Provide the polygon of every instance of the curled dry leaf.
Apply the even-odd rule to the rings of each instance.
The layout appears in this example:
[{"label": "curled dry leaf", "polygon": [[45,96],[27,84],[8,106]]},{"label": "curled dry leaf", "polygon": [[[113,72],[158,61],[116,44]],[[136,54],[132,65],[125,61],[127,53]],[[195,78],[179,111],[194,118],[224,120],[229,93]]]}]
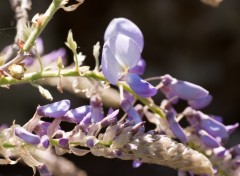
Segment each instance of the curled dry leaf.
[{"label": "curled dry leaf", "polygon": [[77,2],[75,4],[69,5],[68,6],[69,0],[66,0],[66,2],[65,0],[63,4],[62,2],[62,8],[66,11],[68,12],[76,10],[84,1],[85,0],[74,0]]}]

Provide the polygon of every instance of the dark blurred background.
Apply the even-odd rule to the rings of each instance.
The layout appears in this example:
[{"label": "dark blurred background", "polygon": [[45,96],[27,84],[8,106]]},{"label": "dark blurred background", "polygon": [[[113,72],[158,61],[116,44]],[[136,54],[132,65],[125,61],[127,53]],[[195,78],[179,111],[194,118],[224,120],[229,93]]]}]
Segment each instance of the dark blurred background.
[{"label": "dark blurred background", "polygon": [[[93,46],[98,40],[103,45],[103,36],[105,29],[110,21],[114,18],[119,17],[125,17],[131,20],[140,27],[145,37],[145,46],[142,54],[148,63],[145,77],[161,75],[168,73],[179,79],[186,80],[200,85],[210,91],[214,98],[210,106],[203,110],[203,112],[223,116],[226,124],[232,124],[239,121],[240,111],[238,107],[240,96],[240,84],[239,80],[240,72],[240,1],[236,0],[224,0],[222,4],[217,8],[210,7],[203,4],[198,0],[124,0],[107,0],[95,1],[85,0],[85,3],[79,7],[76,11],[67,13],[62,10],[58,11],[41,36],[44,40],[45,48],[46,53],[54,49],[61,47],[65,47],[64,43],[69,29],[72,29],[75,39],[80,47],[79,51],[88,56],[84,64],[94,66],[92,51]],[[17,123],[24,124],[33,114],[37,105],[47,103],[39,94],[37,89],[29,85],[12,86],[9,90],[0,88],[0,122],[11,124],[15,118]],[[131,162],[125,161],[103,159],[88,155],[85,157],[80,157],[68,156],[81,168],[85,169],[90,176],[108,176],[113,175],[118,176],[122,175],[129,176],[165,176],[167,175],[176,176],[176,172],[171,169],[159,166],[145,164],[138,169],[132,169]],[[14,15],[7,0],[0,0],[0,51],[6,45],[11,44],[15,35],[15,27]],[[15,166],[0,166],[0,175],[32,175],[32,169],[19,164]],[[66,92],[62,94],[58,93],[55,88],[50,88],[56,101],[57,100],[67,98],[71,100],[73,108],[87,101]],[[44,13],[51,1],[33,0],[32,10],[30,13],[30,19],[36,13]],[[232,137],[229,145],[240,143],[239,134],[235,133]]]}]

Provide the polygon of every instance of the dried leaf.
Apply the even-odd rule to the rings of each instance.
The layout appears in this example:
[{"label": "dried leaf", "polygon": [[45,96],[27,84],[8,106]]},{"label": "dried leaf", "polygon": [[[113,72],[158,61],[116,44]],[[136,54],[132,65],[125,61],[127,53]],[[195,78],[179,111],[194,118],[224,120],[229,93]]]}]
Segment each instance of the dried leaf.
[{"label": "dried leaf", "polygon": [[72,5],[67,6],[68,1],[66,1],[68,0],[64,1],[62,8],[66,11],[68,12],[76,10],[84,1],[85,0],[76,0],[77,3]]},{"label": "dried leaf", "polygon": [[38,88],[41,95],[48,100],[52,101],[53,99],[53,98],[50,92],[46,89],[39,85]]}]

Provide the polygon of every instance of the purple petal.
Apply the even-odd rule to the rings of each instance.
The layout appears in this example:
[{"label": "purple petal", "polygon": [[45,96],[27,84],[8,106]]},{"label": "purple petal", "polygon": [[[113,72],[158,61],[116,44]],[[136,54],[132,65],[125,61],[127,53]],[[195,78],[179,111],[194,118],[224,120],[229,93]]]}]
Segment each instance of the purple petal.
[{"label": "purple petal", "polygon": [[49,137],[46,135],[45,135],[41,137],[40,143],[44,148],[48,148],[48,147],[50,143]]},{"label": "purple petal", "polygon": [[58,145],[63,148],[68,148],[69,144],[69,140],[66,138],[60,138],[58,141]]},{"label": "purple petal", "polygon": [[138,168],[142,165],[142,161],[138,160],[134,160],[132,164],[133,168]]},{"label": "purple petal", "polygon": [[67,112],[62,118],[63,121],[66,121],[72,123],[78,123],[82,121],[82,120],[87,114],[88,113],[91,111],[91,106],[87,105],[88,106],[83,106],[73,109],[72,109],[68,111]]},{"label": "purple petal", "polygon": [[200,109],[204,108],[209,105],[212,100],[212,96],[209,94],[208,96],[198,99],[189,100],[188,103],[192,108],[196,109]]},{"label": "purple petal", "polygon": [[88,139],[86,143],[88,147],[91,148],[94,146],[94,140],[93,139],[89,139],[89,141]]},{"label": "purple petal", "polygon": [[170,88],[173,92],[175,94],[180,98],[185,100],[200,99],[205,97],[209,95],[209,92],[203,88],[195,84],[189,82],[178,80],[177,81],[170,84],[169,86]]},{"label": "purple petal", "polygon": [[177,121],[176,120],[176,119],[173,113],[169,111],[166,114],[166,116],[169,126],[171,130],[175,136],[177,138],[183,143],[187,143],[188,140],[186,135],[185,135],[184,131]]},{"label": "purple petal", "polygon": [[212,149],[214,150],[213,151],[215,155],[216,156],[220,158],[224,157],[230,154],[229,150],[228,150],[225,148],[221,146],[217,148]]},{"label": "purple petal", "polygon": [[91,122],[94,123],[98,122],[102,120],[104,116],[103,112],[102,101],[100,96],[98,95],[93,95],[90,99],[91,110],[92,116]]},{"label": "purple petal", "polygon": [[129,85],[136,94],[140,96],[145,98],[154,96],[157,92],[157,89],[149,83],[146,81],[140,78],[138,75],[134,74],[128,74],[126,78],[126,80]]},{"label": "purple petal", "polygon": [[92,116],[91,112],[87,113],[86,115],[80,123],[80,125],[79,123],[80,127],[83,131],[87,131],[86,128],[91,124],[91,120]]},{"label": "purple petal", "polygon": [[40,175],[41,176],[52,176],[51,172],[50,172],[45,164],[40,164],[42,165],[38,165],[37,168]]},{"label": "purple petal", "polygon": [[233,156],[235,156],[240,155],[240,144],[236,145],[230,148],[230,151]]},{"label": "purple petal", "polygon": [[117,117],[116,117],[119,112],[118,108],[117,110],[116,110],[111,113],[106,117],[102,120],[101,119],[101,124],[104,128],[105,127],[109,125],[115,124],[117,121]]},{"label": "purple petal", "polygon": [[34,62],[34,58],[30,56],[27,56],[29,57],[25,57],[27,58],[22,61],[26,67],[31,66]]},{"label": "purple petal", "polygon": [[23,140],[27,143],[31,144],[36,145],[40,143],[40,137],[37,135],[31,133],[25,129],[21,127],[16,127],[15,130],[15,135],[22,139]]},{"label": "purple petal", "polygon": [[103,73],[106,78],[111,84],[116,85],[123,72],[123,68],[121,66],[117,61],[113,54],[110,50],[108,44],[108,42],[106,42],[103,47],[102,56],[101,64],[102,70]]},{"label": "purple petal", "polygon": [[107,44],[112,54],[124,70],[127,69],[129,69],[135,67],[141,58],[141,51],[140,51],[138,46],[135,41],[128,37],[123,35],[117,35],[110,38],[109,39],[104,45]]},{"label": "purple petal", "polygon": [[140,122],[136,124],[132,127],[131,131],[133,135],[139,132],[143,132],[145,129],[144,125],[145,125],[146,122],[144,121],[142,122]]},{"label": "purple petal", "polygon": [[208,147],[211,148],[218,148],[220,145],[216,139],[210,135],[205,131],[204,130],[200,130],[199,133],[201,141]]},{"label": "purple petal", "polygon": [[65,65],[67,64],[67,60],[65,59],[64,59],[66,55],[66,50],[64,48],[60,48],[60,49],[52,51],[52,52],[41,57],[41,59],[43,63],[45,66],[49,66],[50,64],[54,64],[56,65],[57,60],[60,56],[63,60],[62,59],[63,65]]},{"label": "purple petal", "polygon": [[44,51],[44,47],[42,38],[37,38],[36,43],[37,50],[39,55],[42,55]]},{"label": "purple petal", "polygon": [[212,118],[211,118],[205,114],[201,113],[203,112],[198,111],[197,114],[200,119],[200,125],[202,129],[203,129],[211,135],[211,136],[216,137],[220,137],[224,139],[228,138],[228,132],[225,126],[221,123]]},{"label": "purple petal", "polygon": [[134,108],[132,104],[126,99],[123,99],[120,103],[121,106],[125,113],[126,112],[127,114],[129,119],[135,123],[136,124],[140,122],[142,122],[142,120],[138,113],[137,112]]},{"label": "purple petal", "polygon": [[116,18],[111,21],[106,30],[104,35],[104,39],[105,41],[109,39],[111,37],[118,34],[122,34],[127,36],[133,39],[138,45],[141,51],[143,50],[144,41],[142,32],[141,31],[133,22],[125,18]]},{"label": "purple petal", "polygon": [[133,73],[139,75],[143,75],[146,67],[146,61],[144,59],[140,59],[136,66],[130,69],[129,72],[129,73]]},{"label": "purple petal", "polygon": [[172,91],[168,86],[162,86],[161,85],[160,90],[165,96],[169,101],[170,99],[172,104],[176,104],[177,103],[179,99],[177,95],[174,93]]},{"label": "purple petal", "polygon": [[228,134],[231,134],[236,131],[239,126],[239,123],[236,123],[232,125],[225,126],[228,132]]},{"label": "purple petal", "polygon": [[43,116],[55,118],[59,118],[63,116],[69,109],[70,105],[70,101],[68,100],[64,100],[60,101],[49,104],[42,106],[38,106],[37,109],[37,114],[41,116]]}]

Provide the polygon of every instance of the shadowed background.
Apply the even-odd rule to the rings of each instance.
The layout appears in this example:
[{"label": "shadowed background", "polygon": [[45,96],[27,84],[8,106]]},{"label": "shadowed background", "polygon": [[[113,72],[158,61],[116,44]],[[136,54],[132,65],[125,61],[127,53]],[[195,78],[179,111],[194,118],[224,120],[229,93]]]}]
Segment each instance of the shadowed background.
[{"label": "shadowed background", "polygon": [[[69,29],[72,29],[74,37],[80,47],[79,51],[88,56],[84,64],[94,67],[94,59],[92,55],[92,49],[94,44],[98,41],[103,45],[103,36],[105,29],[110,21],[114,18],[119,17],[125,17],[129,19],[139,26],[143,33],[145,41],[145,46],[142,55],[147,61],[147,66],[145,78],[153,76],[163,75],[167,73],[179,79],[186,80],[200,85],[210,91],[214,98],[210,106],[204,109],[203,112],[223,116],[226,124],[231,124],[239,121],[239,117],[240,111],[238,107],[240,95],[240,85],[239,81],[240,71],[240,1],[236,0],[224,0],[222,4],[217,8],[210,7],[203,4],[198,0],[130,0],[126,1],[122,0],[109,0],[95,1],[85,0],[85,3],[79,7],[76,11],[68,13],[62,10],[58,11],[41,36],[42,36],[45,46],[45,54],[60,47],[65,47],[64,43]],[[37,105],[47,103],[39,94],[37,89],[29,85],[20,85],[16,86],[12,86],[10,90],[0,89],[0,122],[11,124],[15,118],[17,123],[24,124],[33,114]],[[159,166],[145,164],[138,169],[132,169],[131,162],[98,158],[88,155],[85,157],[68,156],[81,168],[85,169],[90,176],[108,176],[112,175],[139,176],[149,175],[153,176],[166,175],[176,176],[176,172],[171,169]],[[7,0],[0,1],[0,51],[4,46],[12,43],[15,33],[14,25],[15,27],[14,15]],[[32,175],[32,169],[19,164],[16,166],[0,166],[0,175]],[[73,107],[89,102],[66,92],[63,94],[58,93],[55,88],[50,88],[55,100],[60,100],[65,98],[70,99]],[[36,13],[43,13],[51,2],[49,1],[33,0],[33,6],[30,15],[30,19]],[[232,137],[229,145],[240,143],[239,136],[236,132]],[[72,56],[69,51],[69,58]]]}]

